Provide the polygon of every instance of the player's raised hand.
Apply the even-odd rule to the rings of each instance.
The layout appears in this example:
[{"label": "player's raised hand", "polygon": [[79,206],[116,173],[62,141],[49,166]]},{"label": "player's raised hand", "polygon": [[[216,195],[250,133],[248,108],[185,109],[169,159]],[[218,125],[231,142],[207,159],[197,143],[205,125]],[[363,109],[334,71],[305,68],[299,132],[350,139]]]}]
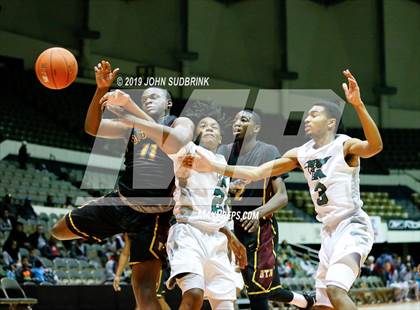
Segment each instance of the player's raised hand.
[{"label": "player's raised hand", "polygon": [[109,111],[111,112],[118,117],[118,121],[122,122],[123,123],[129,127],[132,128],[134,127],[134,122],[135,124],[136,117],[132,115],[125,110],[119,106],[114,105],[110,104],[106,104],[108,105],[104,105],[104,108]]},{"label": "player's raised hand", "polygon": [[[259,226],[259,219],[257,218],[253,218],[249,219],[247,218],[243,218],[240,220],[242,224],[241,225],[244,229],[246,231],[250,233],[256,232]],[[253,213],[252,215],[254,215]]]},{"label": "player's raised hand", "polygon": [[111,86],[119,71],[119,68],[112,70],[110,63],[107,61],[103,60],[94,67],[96,83],[98,88],[108,88]]},{"label": "player's raised hand", "polygon": [[207,157],[201,150],[197,149],[195,155],[191,155],[191,168],[199,172],[211,172],[213,171],[211,162]]},{"label": "player's raised hand", "polygon": [[117,106],[124,107],[131,103],[132,101],[131,96],[126,93],[120,90],[114,90],[116,91],[107,92],[99,101],[99,102],[102,107],[102,109],[104,109],[106,105],[112,105]]},{"label": "player's raised hand", "polygon": [[237,262],[240,268],[243,269],[246,267],[247,263],[247,254],[245,246],[240,242],[234,234],[232,234],[230,239],[229,237],[228,241],[229,239],[228,245],[234,254]]},{"label": "player's raised hand", "polygon": [[116,292],[117,292],[121,291],[120,282],[120,276],[117,276],[117,274],[114,278],[113,283],[113,287]]},{"label": "player's raised hand", "polygon": [[344,83],[342,83],[342,87],[345,93],[346,98],[349,103],[356,107],[363,104],[361,99],[360,90],[360,89],[355,78],[354,77],[348,69],[347,69],[343,71],[344,76],[347,78],[348,84]]}]

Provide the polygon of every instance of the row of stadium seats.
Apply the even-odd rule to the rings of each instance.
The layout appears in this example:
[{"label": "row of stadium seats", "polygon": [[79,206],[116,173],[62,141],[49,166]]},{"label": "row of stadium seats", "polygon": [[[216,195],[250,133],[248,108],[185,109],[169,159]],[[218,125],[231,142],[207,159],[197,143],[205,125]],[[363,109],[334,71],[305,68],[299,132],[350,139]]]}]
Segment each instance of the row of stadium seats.
[{"label": "row of stadium seats", "polygon": [[79,260],[71,258],[61,258],[57,257],[52,261],[47,258],[41,258],[41,260],[46,268],[54,268],[54,270],[69,271],[92,271],[98,268],[93,264],[87,262],[87,261],[83,260]]},{"label": "row of stadium seats", "polygon": [[[418,142],[418,137],[420,133],[420,129],[382,129],[380,130],[383,142],[384,148],[382,152],[368,161],[363,161],[362,170],[364,165],[370,165],[374,162],[379,163],[382,168],[387,169],[416,169],[420,168],[420,146]],[[347,134],[353,137],[364,138],[364,135],[362,129],[348,129]]]},{"label": "row of stadium seats", "polygon": [[[364,202],[364,208],[366,212],[370,215],[375,216],[380,216],[386,218],[408,218],[409,216],[408,212],[405,211],[402,206],[398,205],[394,199],[389,198],[389,194],[386,192],[362,192],[361,197]],[[312,200],[308,191],[304,190],[288,190],[289,200],[298,208],[305,211],[308,215],[315,216],[315,208],[313,204]]]},{"label": "row of stadium seats", "polygon": [[40,171],[29,165],[26,170],[18,169],[15,162],[2,160],[0,163],[0,168],[3,172],[3,176],[0,180],[0,197],[1,197],[8,193],[12,193],[17,200],[22,200],[29,196],[34,202],[42,204],[46,202],[48,194],[54,197],[53,202],[59,204],[64,204],[67,196],[73,197],[82,196],[87,196],[88,194],[74,186],[69,182],[57,179],[57,176],[52,173],[45,170]]},{"label": "row of stadium seats", "polygon": [[71,270],[66,272],[59,270],[55,272],[57,276],[59,285],[97,285],[105,283],[105,277],[104,270],[101,268],[91,271],[81,271]]}]

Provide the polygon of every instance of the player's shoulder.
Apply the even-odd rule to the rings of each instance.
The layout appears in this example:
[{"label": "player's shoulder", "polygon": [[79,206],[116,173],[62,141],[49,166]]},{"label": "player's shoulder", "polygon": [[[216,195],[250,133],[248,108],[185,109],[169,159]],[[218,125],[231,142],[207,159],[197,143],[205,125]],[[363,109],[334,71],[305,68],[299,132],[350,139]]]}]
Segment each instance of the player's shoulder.
[{"label": "player's shoulder", "polygon": [[233,145],[233,143],[229,143],[231,144],[224,144],[220,145],[217,151],[217,153],[222,155],[224,156],[228,156],[230,153],[232,149]]},{"label": "player's shoulder", "polygon": [[275,145],[271,144],[258,140],[257,140],[255,148],[260,150],[267,151],[274,151],[272,150],[278,151],[278,149]]},{"label": "player's shoulder", "polygon": [[173,119],[173,120],[170,126],[174,127],[177,126],[185,126],[194,128],[194,124],[189,118],[185,117],[180,117]]},{"label": "player's shoulder", "polygon": [[354,140],[355,141],[360,139],[354,138],[353,138],[345,134],[336,134],[336,138],[335,140],[339,141],[343,141],[343,142],[351,140]]},{"label": "player's shoulder", "polygon": [[347,135],[343,134],[337,134],[335,138],[334,144],[344,148],[345,149],[349,148],[350,147],[354,144],[360,142],[361,140],[357,138],[353,138]]},{"label": "player's shoulder", "polygon": [[266,143],[262,141],[257,141],[256,145],[254,149],[258,151],[257,152],[264,154],[266,157],[270,157],[270,160],[273,159],[280,157],[280,154],[278,148],[274,145]]}]

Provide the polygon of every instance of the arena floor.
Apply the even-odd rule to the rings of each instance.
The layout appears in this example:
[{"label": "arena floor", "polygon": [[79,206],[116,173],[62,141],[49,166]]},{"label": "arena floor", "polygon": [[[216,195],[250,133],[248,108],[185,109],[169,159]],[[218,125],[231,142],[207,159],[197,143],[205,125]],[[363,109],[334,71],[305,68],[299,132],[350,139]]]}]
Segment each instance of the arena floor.
[{"label": "arena floor", "polygon": [[371,305],[360,307],[360,309],[377,310],[420,310],[420,302],[410,302],[406,303],[397,303],[389,304],[375,305]]}]

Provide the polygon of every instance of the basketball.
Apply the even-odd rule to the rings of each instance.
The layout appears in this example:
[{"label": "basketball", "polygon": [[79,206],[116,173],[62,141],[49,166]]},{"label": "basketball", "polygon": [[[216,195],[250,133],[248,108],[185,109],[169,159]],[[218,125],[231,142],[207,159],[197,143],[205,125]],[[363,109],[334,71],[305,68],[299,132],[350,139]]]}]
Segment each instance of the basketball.
[{"label": "basketball", "polygon": [[36,60],[35,69],[38,80],[46,87],[50,89],[62,89],[68,87],[76,78],[78,70],[78,65],[76,59],[72,53],[66,49],[58,47],[54,47],[46,50],[41,53]]}]

